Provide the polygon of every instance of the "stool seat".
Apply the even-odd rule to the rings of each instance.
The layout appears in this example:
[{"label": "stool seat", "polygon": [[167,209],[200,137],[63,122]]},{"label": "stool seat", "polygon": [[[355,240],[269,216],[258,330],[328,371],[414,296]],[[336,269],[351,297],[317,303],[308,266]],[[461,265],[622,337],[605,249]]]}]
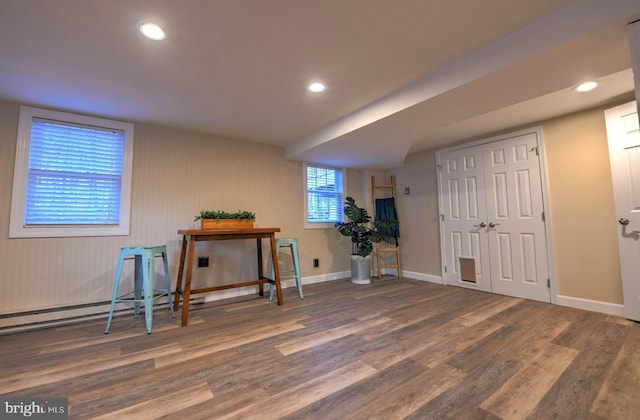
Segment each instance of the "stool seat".
[{"label": "stool seat", "polygon": [[[119,302],[134,302],[134,317],[138,317],[141,303],[144,303],[146,331],[151,335],[153,316],[153,301],[161,297],[167,296],[171,317],[174,317],[166,248],[164,245],[148,246],[125,247],[121,248],[116,275],[107,325],[104,333],[109,334],[115,304]],[[124,261],[133,259],[135,261],[134,274],[134,290],[118,297],[118,293]],[[154,279],[155,281],[154,261],[156,257],[162,257],[164,272],[165,288],[155,290]]]},{"label": "stool seat", "polygon": [[[296,286],[300,299],[303,299],[301,276],[298,249],[297,239],[293,238],[278,238],[276,241],[276,245],[278,260],[279,262],[280,248],[283,247],[289,247],[291,251],[292,265],[292,270],[280,270],[280,279],[294,278]],[[274,286],[270,285],[269,301],[273,301]],[[275,279],[273,267],[271,267],[271,279]]]}]

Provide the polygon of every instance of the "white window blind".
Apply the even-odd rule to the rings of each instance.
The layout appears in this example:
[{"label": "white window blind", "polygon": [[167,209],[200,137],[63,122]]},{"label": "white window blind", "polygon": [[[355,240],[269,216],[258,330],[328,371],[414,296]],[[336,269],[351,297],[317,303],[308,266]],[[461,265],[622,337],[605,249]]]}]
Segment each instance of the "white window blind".
[{"label": "white window blind", "polygon": [[334,168],[309,165],[306,166],[306,219],[307,228],[310,224],[319,223],[323,223],[322,227],[332,227],[332,224],[343,220],[344,186],[343,170]]},{"label": "white window blind", "polygon": [[117,225],[120,221],[120,204],[121,180],[124,148],[124,131],[108,129],[35,118],[32,123],[30,145],[28,175],[25,208],[25,225]]},{"label": "white window blind", "polygon": [[106,236],[129,234],[130,203],[134,125],[129,123],[50,110],[21,106],[20,113],[14,174],[9,235],[11,238],[40,237]]}]

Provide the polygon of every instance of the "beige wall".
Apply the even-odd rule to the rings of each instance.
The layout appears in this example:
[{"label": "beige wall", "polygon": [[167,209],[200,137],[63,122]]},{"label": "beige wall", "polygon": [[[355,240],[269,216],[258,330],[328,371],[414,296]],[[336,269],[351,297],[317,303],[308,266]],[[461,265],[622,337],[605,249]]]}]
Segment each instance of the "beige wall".
[{"label": "beige wall", "polygon": [[[618,304],[623,303],[617,244],[617,228],[613,202],[613,197],[604,114],[604,110],[619,104],[617,103],[543,122],[543,131],[548,179],[548,188],[553,255],[556,278],[556,294],[562,296]],[[435,166],[435,150],[409,156],[403,167],[389,172],[396,174],[400,193],[405,185],[411,187],[411,195],[399,195],[398,206],[403,230],[412,234],[404,234],[402,244],[403,270],[441,276],[438,218],[437,186]]]},{"label": "beige wall", "polygon": [[[176,277],[180,238],[176,233],[178,229],[192,227],[194,216],[204,209],[251,210],[257,214],[256,225],[260,227],[281,227],[280,237],[298,237],[303,277],[348,271],[350,267],[348,239],[343,241],[333,229],[307,230],[303,229],[303,204],[302,163],[284,160],[282,148],[139,124],[135,126],[130,236],[77,238],[8,239],[8,231],[19,105],[0,102],[0,314],[110,300],[120,247],[144,244],[164,244],[168,246],[170,268],[173,283]],[[256,276],[254,241],[239,241],[235,243],[198,243],[197,254],[211,257],[211,268],[195,270],[194,282],[199,283],[206,278],[215,279],[215,283],[226,283],[238,277],[252,279]],[[356,194],[363,192],[361,171],[348,171],[348,188]],[[312,258],[320,258],[320,268],[313,268]]]},{"label": "beige wall", "polygon": [[[192,226],[194,216],[202,209],[252,210],[257,213],[257,226],[282,228],[282,236],[298,237],[303,276],[321,278],[349,271],[349,241],[332,230],[303,230],[302,163],[284,160],[281,148],[141,124],[136,124],[135,136],[131,235],[123,237],[31,239],[7,239],[19,105],[0,102],[0,314],[109,300],[119,248],[138,244],[163,243],[169,246],[171,273],[175,283],[179,241],[176,229]],[[603,111],[607,106],[542,123],[546,152],[557,293],[564,296],[621,304],[622,297],[608,156]],[[348,193],[371,211],[370,175],[381,178],[396,175],[397,205],[400,221],[403,270],[418,276],[441,276],[435,150],[409,155],[403,167],[388,171],[348,170]],[[198,244],[197,254],[211,256],[212,268],[195,270],[196,283],[212,277],[217,282],[228,282],[240,275],[244,278],[255,275],[251,243]],[[320,258],[320,268],[312,268],[312,258]],[[410,187],[410,194],[404,195],[404,187]]]},{"label": "beige wall", "polygon": [[[402,264],[403,271],[440,277],[441,263],[438,214],[438,199],[435,151],[427,151],[408,156],[403,167],[389,171],[389,175],[395,175],[397,188],[397,210],[400,222],[400,241]],[[410,194],[404,194],[405,188],[409,188]]]},{"label": "beige wall", "polygon": [[604,111],[612,105],[548,121],[543,124],[543,129],[549,186],[550,216],[557,281],[556,294],[618,304],[623,303],[617,239],[617,227],[613,201],[613,194],[604,115]]}]

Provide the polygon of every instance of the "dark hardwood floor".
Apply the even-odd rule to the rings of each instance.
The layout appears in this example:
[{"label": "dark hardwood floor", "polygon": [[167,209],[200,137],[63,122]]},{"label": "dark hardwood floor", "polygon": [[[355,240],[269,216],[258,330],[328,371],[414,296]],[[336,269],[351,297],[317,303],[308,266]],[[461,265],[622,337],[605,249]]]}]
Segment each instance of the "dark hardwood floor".
[{"label": "dark hardwood floor", "polygon": [[109,335],[104,335],[105,319],[52,329],[0,336],[0,393],[5,397],[68,397],[71,418],[270,419],[419,419],[442,418],[469,419],[640,419],[640,325],[618,317],[407,279],[385,278],[363,286],[342,280],[304,286],[305,300],[299,300],[294,289],[284,289],[285,306],[279,307],[258,295],[192,306],[189,326],[181,329],[179,316],[172,320],[166,310],[155,310],[153,334],[146,335],[143,317],[123,316],[115,318]]}]

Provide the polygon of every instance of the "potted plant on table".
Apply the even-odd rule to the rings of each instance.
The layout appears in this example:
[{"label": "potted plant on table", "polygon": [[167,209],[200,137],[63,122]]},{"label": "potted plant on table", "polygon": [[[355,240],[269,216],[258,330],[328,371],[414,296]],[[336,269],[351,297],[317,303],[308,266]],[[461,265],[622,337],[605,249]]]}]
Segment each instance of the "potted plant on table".
[{"label": "potted plant on table", "polygon": [[353,197],[346,197],[345,201],[344,214],[348,220],[344,222],[336,222],[335,226],[340,234],[351,238],[352,243],[351,264],[351,282],[357,284],[368,284],[372,281],[370,280],[371,264],[371,253],[373,250],[373,244],[389,239],[377,230],[378,228],[387,227],[397,224],[396,220],[375,221],[371,225],[371,217],[366,209],[357,206]]},{"label": "potted plant on table", "polygon": [[194,221],[200,220],[201,224],[201,229],[248,229],[252,228],[255,220],[255,214],[256,213],[244,210],[239,210],[236,212],[231,213],[220,210],[213,211],[209,210],[203,210],[195,217]]}]

